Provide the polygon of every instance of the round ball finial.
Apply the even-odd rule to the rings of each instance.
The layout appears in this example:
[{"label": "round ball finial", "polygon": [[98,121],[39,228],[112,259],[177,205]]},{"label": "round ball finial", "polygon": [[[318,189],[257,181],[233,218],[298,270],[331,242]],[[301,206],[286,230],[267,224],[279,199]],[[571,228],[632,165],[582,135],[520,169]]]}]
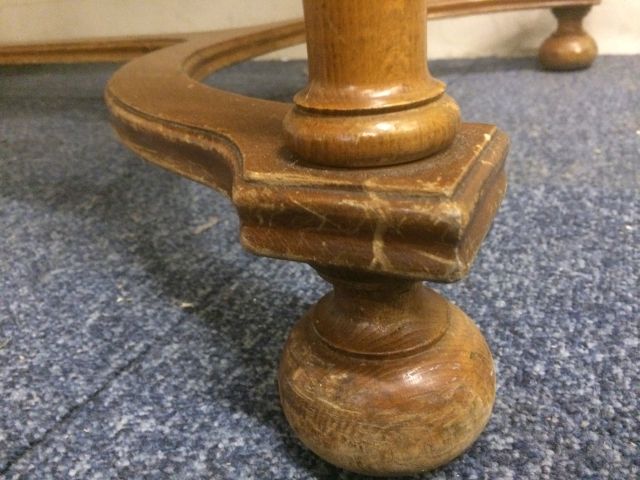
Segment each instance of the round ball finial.
[{"label": "round ball finial", "polygon": [[285,347],[279,373],[279,386],[282,405],[287,419],[303,443],[322,458],[347,470],[370,475],[408,475],[433,469],[448,462],[466,450],[478,437],[488,421],[495,398],[495,375],[492,357],[481,333],[465,314],[442,297],[419,283],[364,287],[335,283],[335,290],[325,297],[296,324]]}]

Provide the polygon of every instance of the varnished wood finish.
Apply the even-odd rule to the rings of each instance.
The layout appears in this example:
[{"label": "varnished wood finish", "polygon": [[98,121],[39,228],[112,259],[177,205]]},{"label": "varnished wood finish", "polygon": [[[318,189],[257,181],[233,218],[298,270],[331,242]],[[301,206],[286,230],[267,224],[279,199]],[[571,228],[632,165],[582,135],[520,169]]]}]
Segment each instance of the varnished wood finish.
[{"label": "varnished wood finish", "polygon": [[[283,132],[293,109],[306,109],[319,117],[316,133],[327,145],[325,153],[350,149],[358,155],[359,134],[367,130],[351,117],[397,115],[399,123],[412,116],[426,94],[426,106],[443,98],[444,85],[430,79],[424,59],[405,49],[376,63],[350,57],[351,43],[331,42],[330,35],[310,49],[311,78],[325,82],[317,93],[299,95],[295,106],[228,93],[199,83],[199,79],[221,67],[300,41],[305,32],[299,22],[201,35],[134,60],[116,73],[107,87],[106,98],[115,128],[123,142],[146,159],[172,171],[227,193],[239,212],[241,243],[253,253],[310,263],[335,287],[296,324],[284,349],[279,375],[279,386],[284,413],[303,442],[322,457],[349,470],[376,475],[406,474],[431,469],[456,457],[477,438],[489,418],[495,395],[495,376],[489,348],[471,320],[442,297],[423,287],[419,280],[454,281],[466,275],[507,188],[504,166],[508,143],[506,136],[492,125],[462,123],[446,148],[434,154],[403,158],[401,164],[389,165],[384,146],[404,134],[398,131],[362,147],[374,167],[362,168],[362,162],[341,162],[341,168],[326,167],[340,163],[324,156],[321,162],[288,148]],[[370,53],[386,49],[374,39],[385,20],[377,26],[359,20],[359,9],[348,9],[328,0],[310,0],[309,32],[328,30],[337,18],[315,12],[313,2],[341,11],[344,34]],[[401,8],[405,3],[423,12],[422,0],[368,0],[368,6],[380,14],[384,6],[398,8],[397,16],[413,10]],[[394,29],[396,44],[406,46],[424,35],[424,22],[404,22],[415,27]],[[353,132],[346,144],[325,121],[337,112]],[[447,119],[437,115],[420,120],[430,129],[451,129]],[[388,86],[390,94],[369,97],[366,93],[368,86]],[[342,89],[353,68],[352,89]],[[364,61],[369,73],[355,75]],[[323,45],[333,45],[335,55],[328,55]],[[380,160],[376,160],[374,146],[380,149]],[[289,128],[289,139],[299,132]]]},{"label": "varnished wood finish", "polygon": [[491,354],[480,332],[464,313],[445,299],[420,283],[365,276],[342,275],[338,271],[324,276],[334,283],[334,290],[309,311],[294,328],[288,340],[280,367],[280,393],[287,418],[303,442],[319,455],[338,466],[361,473],[377,475],[406,475],[431,469],[448,462],[468,448],[486,425],[493,406],[495,393],[495,375]]},{"label": "varnished wood finish", "polygon": [[[284,123],[285,141],[290,150],[308,163],[343,168],[339,172],[327,170],[326,180],[340,178],[351,189],[335,195],[335,186],[318,184],[317,173],[308,172],[315,188],[305,190],[294,203],[305,206],[293,215],[280,191],[271,189],[269,199],[277,195],[280,201],[253,202],[246,211],[270,220],[251,238],[256,242],[273,241],[273,218],[285,235],[278,240],[293,252],[306,248],[306,259],[335,287],[295,325],[284,349],[279,374],[279,390],[284,413],[301,440],[318,455],[343,468],[371,475],[401,475],[430,470],[451,460],[471,445],[487,423],[495,396],[495,378],[492,357],[481,333],[461,311],[414,279],[455,280],[466,273],[505,191],[504,162],[507,142],[503,135],[490,126],[464,126],[459,130],[459,111],[454,101],[445,95],[445,85],[430,78],[425,59],[425,2],[421,0],[304,0],[309,60],[309,85],[299,93]],[[290,227],[305,234],[293,247],[287,243],[298,236]],[[256,204],[277,206],[267,210]]]},{"label": "varnished wood finish", "polygon": [[403,163],[425,157],[449,146],[459,127],[460,115],[456,102],[445,94],[445,85],[431,77],[427,69],[425,45],[426,0],[388,0],[384,2],[365,0],[304,0],[309,64],[309,84],[293,98],[296,105],[285,118],[284,129],[287,146],[305,160],[320,165],[343,167],[368,167]]},{"label": "varnished wood finish", "polygon": [[[56,42],[7,45],[0,45],[0,65],[5,64],[72,63],[83,62],[120,62],[130,60],[142,54],[186,40],[197,34],[172,34],[131,37],[103,38]],[[550,8],[566,6],[598,5],[601,0],[428,0],[428,19],[441,19],[450,17],[491,13],[503,11]]]},{"label": "varnished wood finish", "polygon": [[555,7],[552,11],[558,22],[558,28],[542,45],[539,52],[539,59],[544,68],[551,70],[575,70],[587,68],[591,65],[597,56],[598,50],[596,42],[583,28],[582,23],[584,18],[590,10],[590,6]]}]

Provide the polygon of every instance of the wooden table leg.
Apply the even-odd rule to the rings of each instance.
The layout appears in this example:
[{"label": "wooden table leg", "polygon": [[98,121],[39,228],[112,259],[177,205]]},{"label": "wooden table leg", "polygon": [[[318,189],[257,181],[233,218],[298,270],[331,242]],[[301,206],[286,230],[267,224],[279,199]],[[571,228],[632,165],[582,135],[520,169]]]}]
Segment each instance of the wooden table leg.
[{"label": "wooden table leg", "polygon": [[495,376],[491,353],[479,330],[461,310],[422,284],[422,280],[453,282],[467,274],[506,190],[505,162],[509,139],[493,125],[461,123],[458,105],[445,93],[445,84],[430,77],[425,58],[425,0],[304,0],[309,56],[309,83],[291,105],[248,98],[203,85],[199,80],[215,69],[300,41],[305,31],[298,22],[205,34],[134,60],[114,74],[105,94],[113,125],[123,142],[149,161],[228,194],[239,212],[241,244],[253,253],[309,263],[334,287],[294,327],[283,351],[279,374],[279,387],[284,413],[303,443],[328,461],[352,471],[380,475],[409,474],[432,469],[453,459],[471,445],[486,425],[494,402]]},{"label": "wooden table leg", "polygon": [[585,5],[552,8],[552,11],[558,22],[557,30],[541,45],[539,53],[539,59],[544,68],[551,70],[574,70],[588,68],[596,58],[598,51],[596,42],[583,28],[582,23],[585,16],[589,13],[591,6]]},{"label": "wooden table leg", "polygon": [[[375,475],[409,474],[436,468],[462,453],[478,437],[487,422],[495,399],[495,376],[491,354],[480,332],[466,315],[441,296],[400,272],[393,275],[364,271],[354,262],[353,267],[331,268],[316,266],[321,275],[335,286],[333,292],[322,299],[295,325],[283,353],[279,377],[281,400],[287,418],[302,441],[321,457],[348,470]],[[459,129],[459,109],[453,100],[445,94],[445,85],[429,76],[425,54],[425,4],[424,0],[304,0],[310,75],[308,86],[295,97],[296,104],[284,121],[288,146],[310,164],[362,171],[363,167],[387,166],[382,175],[393,177],[399,165],[410,161],[429,162],[429,156],[441,151],[445,156]],[[392,264],[390,244],[393,222],[382,213],[389,202],[372,193],[366,201],[369,214],[379,218],[370,246],[373,252],[370,268],[384,270]],[[439,175],[448,175],[450,158],[437,157],[434,162],[443,162]],[[405,200],[420,208],[420,203],[407,195]],[[346,251],[357,248],[345,242],[341,247]],[[427,179],[437,185],[441,177]],[[438,255],[425,248],[424,255]],[[496,184],[487,188],[498,192]],[[487,224],[489,217],[478,220]]]}]

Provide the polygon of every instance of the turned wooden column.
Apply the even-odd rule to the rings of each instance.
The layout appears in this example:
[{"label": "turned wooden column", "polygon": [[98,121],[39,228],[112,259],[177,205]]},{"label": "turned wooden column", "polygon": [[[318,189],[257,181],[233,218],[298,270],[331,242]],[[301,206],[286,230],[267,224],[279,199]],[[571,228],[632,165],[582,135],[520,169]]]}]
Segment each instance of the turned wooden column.
[{"label": "turned wooden column", "polygon": [[295,96],[295,107],[286,118],[284,125],[287,146],[307,161],[325,166],[356,167],[398,164],[425,157],[449,146],[458,130],[460,114],[456,103],[445,94],[445,84],[431,77],[426,64],[426,0],[303,0],[309,62],[309,84]]}]

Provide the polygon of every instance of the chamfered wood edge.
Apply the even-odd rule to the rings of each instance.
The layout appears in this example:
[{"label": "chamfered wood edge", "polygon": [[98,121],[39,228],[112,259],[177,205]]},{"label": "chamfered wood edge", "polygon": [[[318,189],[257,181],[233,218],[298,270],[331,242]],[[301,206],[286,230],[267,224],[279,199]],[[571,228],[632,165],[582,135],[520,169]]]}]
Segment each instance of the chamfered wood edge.
[{"label": "chamfered wood edge", "polygon": [[[506,177],[504,165],[508,148],[508,138],[502,131],[495,130],[489,143],[481,152],[467,153],[471,167],[456,187],[452,196],[433,197],[382,191],[342,189],[329,187],[312,189],[299,187],[239,185],[233,198],[241,220],[241,240],[245,248],[259,255],[313,263],[320,266],[443,282],[454,282],[466,276],[496,213],[506,190]],[[469,136],[469,130],[480,125],[463,124],[459,137],[453,142],[461,142]],[[427,158],[419,162],[428,162],[433,159]]]},{"label": "chamfered wood edge", "polygon": [[[206,32],[200,33],[178,33],[157,35],[93,38],[43,43],[10,44],[0,45],[0,65],[13,65],[59,63],[82,63],[125,62],[146,53],[182,42],[201,35]],[[432,0],[428,8],[428,19],[436,19],[516,10],[539,9],[575,5],[598,5],[602,0]]]}]

